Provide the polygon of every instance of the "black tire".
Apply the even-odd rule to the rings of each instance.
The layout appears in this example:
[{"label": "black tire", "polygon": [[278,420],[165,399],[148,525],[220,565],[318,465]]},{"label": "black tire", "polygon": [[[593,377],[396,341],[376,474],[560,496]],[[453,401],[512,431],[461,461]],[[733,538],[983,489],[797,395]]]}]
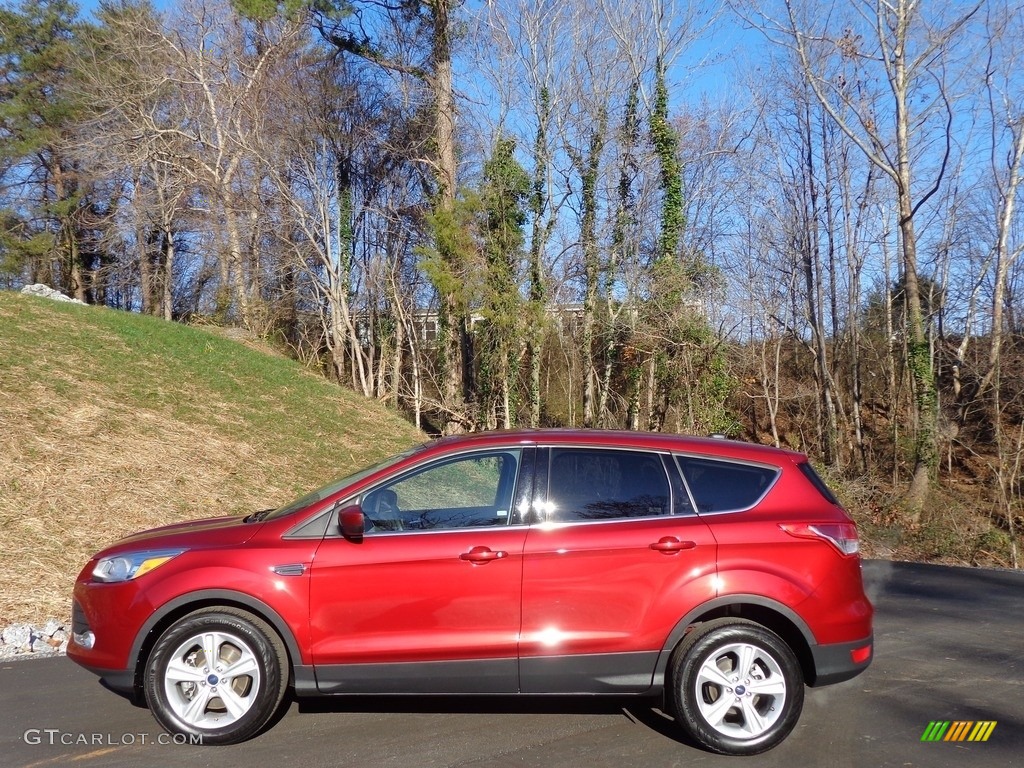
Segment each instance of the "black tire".
[{"label": "black tire", "polygon": [[673,655],[670,681],[675,717],[688,735],[710,751],[730,755],[755,755],[775,747],[787,737],[799,719],[804,699],[804,681],[801,667],[792,649],[775,633],[756,623],[738,619],[717,619],[700,625],[688,634]]},{"label": "black tire", "polygon": [[244,611],[227,607],[216,607],[196,611],[178,620],[161,635],[150,653],[145,670],[144,687],[146,702],[158,723],[171,734],[184,736],[187,742],[208,745],[236,744],[257,735],[274,715],[283,700],[288,681],[287,653],[279,636],[266,622]]}]

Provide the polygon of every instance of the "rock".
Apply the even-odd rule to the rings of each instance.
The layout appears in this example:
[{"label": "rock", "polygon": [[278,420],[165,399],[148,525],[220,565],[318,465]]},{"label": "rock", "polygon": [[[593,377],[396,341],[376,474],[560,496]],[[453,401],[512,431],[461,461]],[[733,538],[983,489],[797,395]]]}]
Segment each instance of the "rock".
[{"label": "rock", "polygon": [[52,637],[59,631],[63,630],[63,625],[55,619],[50,619],[40,630],[41,634],[47,637]]},{"label": "rock", "polygon": [[32,648],[33,633],[31,627],[26,624],[17,624],[5,628],[0,636],[4,645],[17,652],[31,652]]},{"label": "rock", "polygon": [[43,625],[39,632],[47,637],[53,637],[53,633],[63,628],[55,618],[50,618],[52,619]]},{"label": "rock", "polygon": [[84,302],[66,295],[43,284],[38,284],[27,285],[22,288],[21,293],[25,295],[32,295],[53,300],[80,304],[84,304]]},{"label": "rock", "polygon": [[65,652],[69,636],[69,634],[61,623],[50,619],[38,634],[38,640],[33,646],[34,650],[40,650],[44,652]]}]

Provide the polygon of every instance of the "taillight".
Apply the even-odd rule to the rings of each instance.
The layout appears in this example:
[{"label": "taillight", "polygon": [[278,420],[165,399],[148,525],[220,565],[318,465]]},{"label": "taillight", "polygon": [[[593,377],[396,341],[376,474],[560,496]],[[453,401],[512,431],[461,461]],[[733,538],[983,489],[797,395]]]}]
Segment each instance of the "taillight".
[{"label": "taillight", "polygon": [[824,540],[830,543],[843,555],[856,555],[859,551],[859,542],[856,527],[853,523],[793,523],[789,524],[780,524],[780,529],[793,536],[803,538],[816,538]]}]

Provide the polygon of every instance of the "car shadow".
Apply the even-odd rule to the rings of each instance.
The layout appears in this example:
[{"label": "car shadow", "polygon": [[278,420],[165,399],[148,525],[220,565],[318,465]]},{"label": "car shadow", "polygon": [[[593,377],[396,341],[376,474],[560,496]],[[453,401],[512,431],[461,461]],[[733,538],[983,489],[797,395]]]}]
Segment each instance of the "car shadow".
[{"label": "car shadow", "polygon": [[430,714],[540,714],[563,715],[599,715],[624,717],[633,723],[648,728],[666,738],[688,746],[700,747],[689,739],[671,716],[662,710],[661,697],[626,698],[606,697],[502,695],[488,696],[451,695],[447,696],[371,696],[334,696],[297,698],[290,694],[290,701],[300,714],[317,713],[375,713]]},{"label": "car shadow", "polygon": [[383,712],[396,713],[459,714],[622,714],[625,702],[619,698],[567,696],[461,695],[346,695],[293,698],[301,713],[313,712],[362,713]]},{"label": "car shadow", "polygon": [[[663,710],[661,697],[606,697],[502,695],[486,696],[451,695],[389,696],[344,696],[298,697],[289,689],[278,708],[258,733],[266,733],[281,721],[294,707],[299,714],[349,713],[456,714],[528,714],[621,716],[633,723],[647,728],[665,738],[702,751],[703,747],[689,737],[670,715]],[[110,688],[137,707],[148,708],[144,698],[130,696]]]}]

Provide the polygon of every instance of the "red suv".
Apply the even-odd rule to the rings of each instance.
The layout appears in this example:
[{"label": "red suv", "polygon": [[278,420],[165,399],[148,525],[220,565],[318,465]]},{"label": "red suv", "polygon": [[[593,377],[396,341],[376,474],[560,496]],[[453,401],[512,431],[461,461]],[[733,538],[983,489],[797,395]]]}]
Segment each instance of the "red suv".
[{"label": "red suv", "polygon": [[856,527],[802,454],[732,441],[629,432],[543,430],[483,434],[432,441],[327,486],[275,510],[169,526],[130,537],[97,554],[81,572],[74,590],[72,658],[118,691],[146,702],[162,728],[216,745],[240,742],[266,727],[291,687],[298,696],[381,694],[555,694],[660,695],[683,729],[707,749],[728,754],[756,754],[779,744],[794,727],[802,707],[805,685],[818,686],[849,679],[867,668],[872,656],[872,607],[863,591]]}]

